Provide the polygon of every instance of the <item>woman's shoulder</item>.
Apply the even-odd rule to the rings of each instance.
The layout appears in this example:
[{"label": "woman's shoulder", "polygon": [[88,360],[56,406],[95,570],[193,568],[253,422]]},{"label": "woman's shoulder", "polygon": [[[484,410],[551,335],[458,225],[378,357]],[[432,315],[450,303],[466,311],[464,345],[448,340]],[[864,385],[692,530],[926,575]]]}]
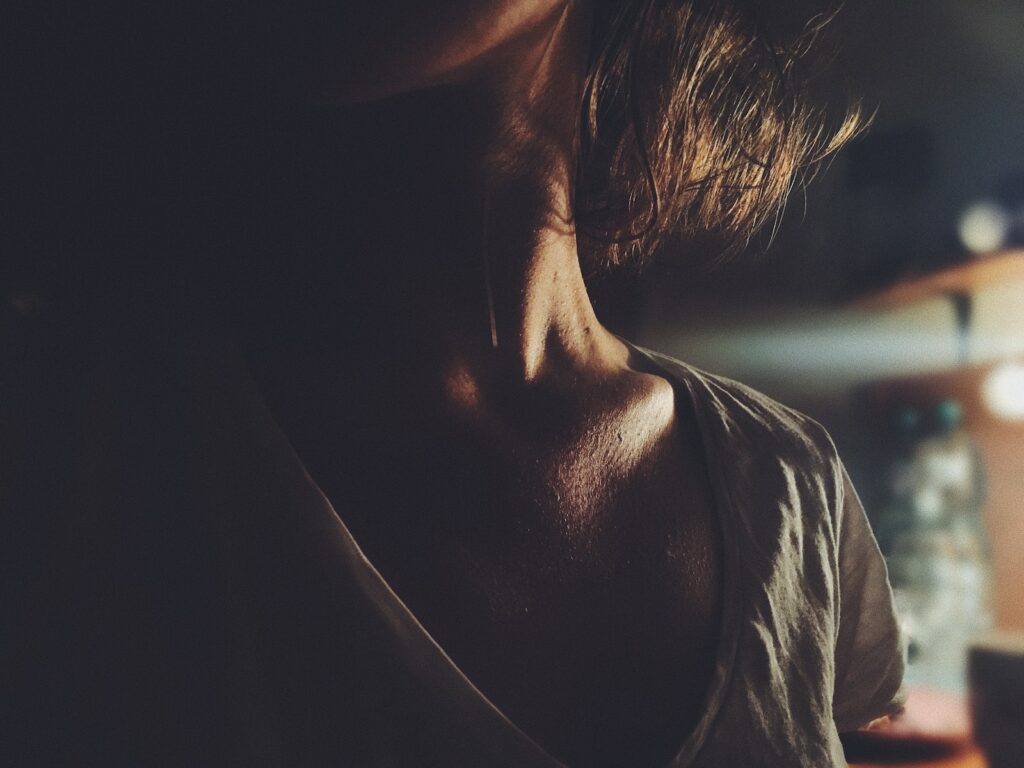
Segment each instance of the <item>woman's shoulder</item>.
[{"label": "woman's shoulder", "polygon": [[799,455],[833,469],[838,461],[837,450],[830,434],[819,422],[796,409],[748,385],[726,376],[706,371],[668,355],[633,345],[634,349],[649,360],[676,384],[684,386],[692,399],[698,418],[703,420],[706,427],[719,427],[714,431],[726,442],[736,447],[763,454],[776,455],[780,452]]},{"label": "woman's shoulder", "polygon": [[[880,557],[829,433],[819,422],[749,385],[703,370],[663,354],[641,349],[650,362],[689,392],[708,447],[709,469],[718,493],[721,526],[726,544],[726,576],[733,598],[731,619],[736,644],[733,679],[771,681],[760,685],[734,685],[726,695],[716,728],[710,734],[704,754],[743,754],[749,764],[791,764],[797,754],[809,765],[839,765],[841,750],[835,732],[833,704],[842,723],[863,723],[885,710],[888,701],[847,704],[849,691],[834,694],[833,681],[845,675],[845,667],[837,672],[836,645],[840,632],[856,632],[858,623],[884,626],[890,646],[892,619]],[[848,574],[851,567],[870,569],[874,580],[866,589]],[[877,700],[891,698],[899,675],[886,673]],[[879,640],[879,657],[885,665],[894,657],[891,649]],[[873,602],[862,610],[853,604],[863,594]],[[799,698],[793,696],[792,680],[801,681]],[[784,719],[766,713],[786,712]]]},{"label": "woman's shoulder", "polygon": [[[846,473],[831,435],[818,421],[756,389],[728,377],[706,371],[669,356],[640,348],[637,349],[682,389],[676,391],[688,393],[703,440],[713,482],[720,490],[720,503],[731,508],[733,515],[743,519],[745,530],[757,532],[757,537],[770,539],[793,526],[805,532],[804,556],[823,547],[835,558],[835,543],[845,501],[850,495]],[[780,552],[776,553],[787,560],[797,552]]]}]

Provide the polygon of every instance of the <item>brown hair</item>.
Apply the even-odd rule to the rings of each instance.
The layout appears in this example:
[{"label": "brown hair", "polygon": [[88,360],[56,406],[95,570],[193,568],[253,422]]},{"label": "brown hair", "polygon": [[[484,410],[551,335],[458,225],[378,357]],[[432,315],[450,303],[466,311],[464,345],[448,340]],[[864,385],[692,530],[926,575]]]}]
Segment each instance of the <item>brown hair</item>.
[{"label": "brown hair", "polygon": [[581,115],[581,148],[576,194],[576,218],[583,241],[598,268],[648,256],[670,237],[716,236],[720,256],[737,252],[767,222],[778,216],[792,187],[856,133],[862,123],[859,106],[846,104],[837,116],[809,96],[809,85],[800,68],[829,16],[813,19],[786,45],[774,41],[753,9],[744,0],[595,0],[594,35]]}]

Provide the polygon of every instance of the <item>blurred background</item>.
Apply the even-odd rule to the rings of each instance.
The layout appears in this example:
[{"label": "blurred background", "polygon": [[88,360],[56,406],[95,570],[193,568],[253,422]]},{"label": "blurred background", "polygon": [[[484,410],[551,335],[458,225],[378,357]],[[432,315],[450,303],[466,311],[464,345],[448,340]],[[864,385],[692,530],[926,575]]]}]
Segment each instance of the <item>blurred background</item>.
[{"label": "blurred background", "polygon": [[[828,30],[826,43],[836,48],[834,66],[822,68],[815,86],[825,93],[859,96],[873,124],[803,191],[794,192],[777,232],[725,266],[709,269],[707,255],[681,247],[634,274],[594,278],[591,285],[600,318],[621,335],[715,373],[740,380],[820,420],[834,437],[885,554],[908,647],[910,696],[906,730],[959,744],[968,741],[972,695],[978,723],[1008,722],[1021,756],[993,765],[1023,766],[1024,638],[1024,0],[851,0]],[[292,164],[265,173],[286,188],[309,165],[324,136],[302,134]],[[198,228],[219,226],[224,212],[209,202],[228,195],[215,184],[195,194]],[[45,314],[46,304],[16,284],[2,309],[10,316]],[[804,20],[822,0],[788,0],[771,5],[771,12]],[[50,229],[49,189],[37,199],[20,193],[14,202],[45,213],[47,228],[30,234],[41,239]],[[257,125],[258,138],[287,143],[297,128]],[[197,151],[229,156],[226,147],[214,143]],[[176,218],[159,211],[158,221],[176,232]],[[82,217],[94,229],[93,217],[104,213],[87,207]],[[48,131],[75,133],[79,126],[46,126]],[[41,57],[49,65],[63,61],[43,48]],[[18,401],[8,396],[0,409],[17,410]],[[91,158],[107,172],[112,157]],[[258,146],[235,141],[235,153]],[[999,693],[986,701],[985,685]],[[19,274],[8,262],[0,270]]]},{"label": "blurred background", "polygon": [[822,88],[862,96],[867,113],[878,110],[871,127],[808,187],[806,194],[795,193],[773,244],[758,243],[741,260],[709,272],[690,253],[671,254],[633,279],[627,290],[612,293],[597,281],[598,308],[621,333],[707,370],[744,381],[816,418],[830,430],[858,489],[888,563],[909,651],[910,702],[933,702],[917,711],[933,731],[955,731],[965,723],[968,650],[973,640],[994,630],[1024,630],[1024,4],[1016,0],[858,0],[847,5],[832,27],[838,65]]}]

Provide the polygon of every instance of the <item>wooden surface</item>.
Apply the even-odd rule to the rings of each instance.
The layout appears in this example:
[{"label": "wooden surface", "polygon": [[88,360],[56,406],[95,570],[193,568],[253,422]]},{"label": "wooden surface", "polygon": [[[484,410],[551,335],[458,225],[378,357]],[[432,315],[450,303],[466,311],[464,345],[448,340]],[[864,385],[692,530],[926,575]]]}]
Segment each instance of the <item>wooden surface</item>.
[{"label": "wooden surface", "polygon": [[938,295],[953,293],[971,293],[992,285],[1013,281],[1024,281],[1024,250],[1013,250],[994,255],[986,256],[933,273],[899,282],[887,288],[854,301],[852,307],[859,309],[891,309],[903,306]]},{"label": "wooden surface", "polygon": [[921,762],[879,763],[851,763],[849,768],[988,768],[988,764],[981,752],[975,748],[971,748],[963,753],[945,758]]},{"label": "wooden surface", "polygon": [[981,752],[974,746],[971,735],[971,714],[967,696],[962,693],[911,685],[903,712],[899,716],[872,729],[847,735],[844,739],[844,747],[850,757],[858,756],[864,759],[850,762],[851,768],[898,768],[987,768],[987,762]]}]

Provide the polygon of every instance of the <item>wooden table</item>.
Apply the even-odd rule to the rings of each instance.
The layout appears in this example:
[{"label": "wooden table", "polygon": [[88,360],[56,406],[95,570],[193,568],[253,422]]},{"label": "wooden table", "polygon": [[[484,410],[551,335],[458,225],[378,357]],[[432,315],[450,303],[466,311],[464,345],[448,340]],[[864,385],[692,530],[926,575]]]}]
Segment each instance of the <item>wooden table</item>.
[{"label": "wooden table", "polygon": [[988,764],[982,753],[976,748],[971,748],[959,754],[944,758],[922,762],[896,763],[851,763],[849,768],[979,768],[988,768]]},{"label": "wooden table", "polygon": [[[888,750],[860,751],[866,760],[850,763],[851,768],[966,768],[988,768],[988,763],[983,754],[972,742],[968,702],[964,695],[926,688],[915,687],[910,689],[904,712],[894,721],[877,730],[879,734],[890,733],[938,738],[946,742],[950,754],[903,761],[897,759],[899,752],[893,751],[891,759],[881,760]],[[941,755],[941,751],[933,751],[931,755]]]}]

